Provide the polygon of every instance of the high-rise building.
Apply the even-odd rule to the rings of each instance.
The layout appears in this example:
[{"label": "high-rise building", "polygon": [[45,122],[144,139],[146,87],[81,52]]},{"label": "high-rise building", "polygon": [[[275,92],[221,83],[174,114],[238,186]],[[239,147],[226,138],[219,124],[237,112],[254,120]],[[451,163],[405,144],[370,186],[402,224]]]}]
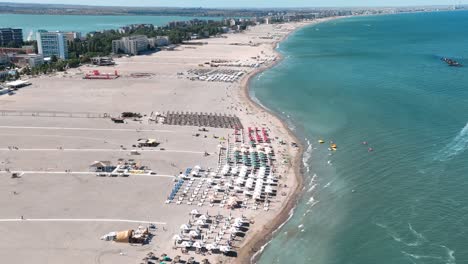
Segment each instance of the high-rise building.
[{"label": "high-rise building", "polygon": [[6,46],[12,44],[13,44],[18,47],[22,45],[23,41],[23,36],[22,29],[4,28],[0,28],[0,46]]},{"label": "high-rise building", "polygon": [[38,47],[38,53],[46,57],[51,57],[54,55],[62,59],[68,59],[68,48],[66,36],[63,32],[50,32],[41,30],[37,32],[37,38],[36,36]]}]

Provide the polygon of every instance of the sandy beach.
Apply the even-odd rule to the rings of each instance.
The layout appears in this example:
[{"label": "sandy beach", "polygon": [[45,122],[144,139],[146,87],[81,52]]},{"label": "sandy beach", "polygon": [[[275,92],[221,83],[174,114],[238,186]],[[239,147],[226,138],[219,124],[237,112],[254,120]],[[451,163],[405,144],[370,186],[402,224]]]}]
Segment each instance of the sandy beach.
[{"label": "sandy beach", "polygon": [[[192,257],[198,262],[206,258],[212,263],[248,263],[287,218],[295,205],[302,189],[302,145],[283,121],[251,100],[248,89],[251,78],[282,61],[281,55],[274,48],[298,28],[325,20],[310,22],[255,26],[241,33],[203,40],[204,45],[181,45],[173,51],[163,51],[147,55],[117,58],[116,65],[111,67],[84,66],[64,73],[30,79],[32,85],[19,90],[12,96],[0,95],[0,152],[2,157],[0,167],[0,204],[3,209],[0,213],[0,229],[9,239],[0,241],[0,254],[6,263],[139,263],[150,251],[159,256],[164,253],[173,258],[180,254],[184,260]],[[192,182],[207,196],[224,196],[213,189],[229,186],[236,172],[222,173],[222,167],[239,168],[228,163],[235,149],[247,148],[249,128],[255,128],[253,133],[270,139],[256,142],[261,148],[273,150],[275,158],[268,161],[272,169],[271,175],[279,179],[274,188],[277,195],[270,197],[257,209],[257,204],[246,198],[247,190],[233,195],[246,205],[230,210],[222,203],[207,202],[197,194],[192,196],[193,203],[179,193],[175,196],[181,203],[167,201],[175,183],[187,168],[201,168],[204,177],[187,180],[183,188],[191,191]],[[195,219],[191,213],[194,209],[207,216],[221,215],[226,218],[242,218],[250,223],[244,237],[232,239],[236,258],[209,252],[197,254],[193,249],[183,254],[179,248],[175,248],[174,235],[183,234],[179,227]],[[167,116],[168,112],[237,116],[244,128],[206,127],[207,131],[201,131],[197,125],[172,125],[155,122],[153,117]],[[149,242],[142,246],[100,240],[101,236],[114,231],[133,229],[153,222],[156,227]],[[97,177],[91,166],[95,161],[107,161],[113,164],[131,163],[142,168],[136,173],[129,172],[126,177]],[[93,70],[111,74],[118,73],[119,78],[110,80],[84,80],[83,76]],[[123,112],[141,113],[142,118],[126,119],[123,124],[115,124],[109,117],[118,117]],[[138,147],[140,139],[154,139],[160,144],[156,147]],[[209,177],[220,178],[216,185],[208,186]],[[12,177],[13,171],[20,177]]]}]

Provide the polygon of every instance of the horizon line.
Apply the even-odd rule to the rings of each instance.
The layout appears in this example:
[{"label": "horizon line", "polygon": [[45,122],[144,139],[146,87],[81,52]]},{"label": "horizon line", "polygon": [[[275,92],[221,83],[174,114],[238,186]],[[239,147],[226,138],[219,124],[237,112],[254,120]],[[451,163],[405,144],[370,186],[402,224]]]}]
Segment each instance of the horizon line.
[{"label": "horizon line", "polygon": [[433,7],[443,7],[460,6],[464,6],[468,5],[468,3],[453,4],[451,5],[447,4],[443,4],[437,5],[438,4],[426,5],[386,5],[364,6],[360,5],[340,6],[327,6],[323,5],[311,6],[294,6],[272,7],[226,7],[190,6],[158,6],[144,5],[140,6],[118,5],[104,5],[82,4],[41,3],[24,3],[6,2],[0,1],[0,5],[2,4],[25,5],[42,5],[70,7],[97,7],[120,8],[163,8],[186,9],[207,9],[228,10],[230,9],[241,10],[284,9],[316,8],[324,9],[327,8],[337,9],[338,8],[370,8],[368,9],[377,8],[410,8]]}]

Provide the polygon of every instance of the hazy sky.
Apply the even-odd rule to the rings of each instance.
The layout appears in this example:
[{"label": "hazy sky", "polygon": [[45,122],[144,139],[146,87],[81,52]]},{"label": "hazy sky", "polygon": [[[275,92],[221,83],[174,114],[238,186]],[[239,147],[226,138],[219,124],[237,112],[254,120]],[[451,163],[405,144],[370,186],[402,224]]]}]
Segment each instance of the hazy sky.
[{"label": "hazy sky", "polygon": [[[71,4],[97,5],[130,6],[160,6],[183,7],[303,7],[326,6],[396,6],[419,5],[451,5],[460,3],[460,0],[132,0],[47,0],[7,0],[4,2],[27,3],[48,3]],[[462,0],[461,3],[466,3],[467,0]]]}]

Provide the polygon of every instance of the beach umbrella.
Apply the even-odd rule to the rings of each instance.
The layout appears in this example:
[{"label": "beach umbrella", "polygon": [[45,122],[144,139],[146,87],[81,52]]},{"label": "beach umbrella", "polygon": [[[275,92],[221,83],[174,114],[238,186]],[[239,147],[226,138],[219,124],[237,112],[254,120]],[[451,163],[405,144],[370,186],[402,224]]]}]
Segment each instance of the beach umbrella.
[{"label": "beach umbrella", "polygon": [[186,224],[182,224],[184,225],[181,225],[180,229],[185,230],[187,230],[191,228],[192,227]]},{"label": "beach umbrella", "polygon": [[205,221],[208,220],[208,216],[205,214],[202,215],[197,219]]},{"label": "beach umbrella", "polygon": [[192,236],[196,237],[200,235],[200,233],[199,232],[195,230],[191,230],[189,233],[190,236]]},{"label": "beach umbrella", "polygon": [[193,245],[193,247],[200,249],[204,247],[205,246],[203,242],[201,241],[196,241]]},{"label": "beach umbrella", "polygon": [[183,247],[187,247],[186,248],[192,247],[192,242],[188,241],[185,241],[181,243],[182,248]]},{"label": "beach umbrella", "polygon": [[216,244],[208,244],[205,246],[207,250],[214,250],[218,249],[218,245]]},{"label": "beach umbrella", "polygon": [[198,210],[194,209],[193,209],[190,214],[193,215],[198,215],[199,214]]},{"label": "beach umbrella", "polygon": [[174,237],[173,235],[173,240],[178,241],[179,241],[183,240],[181,236],[177,235],[175,235]]},{"label": "beach umbrella", "polygon": [[232,249],[228,246],[223,246],[219,247],[220,251],[224,253],[230,252],[231,250]]}]

